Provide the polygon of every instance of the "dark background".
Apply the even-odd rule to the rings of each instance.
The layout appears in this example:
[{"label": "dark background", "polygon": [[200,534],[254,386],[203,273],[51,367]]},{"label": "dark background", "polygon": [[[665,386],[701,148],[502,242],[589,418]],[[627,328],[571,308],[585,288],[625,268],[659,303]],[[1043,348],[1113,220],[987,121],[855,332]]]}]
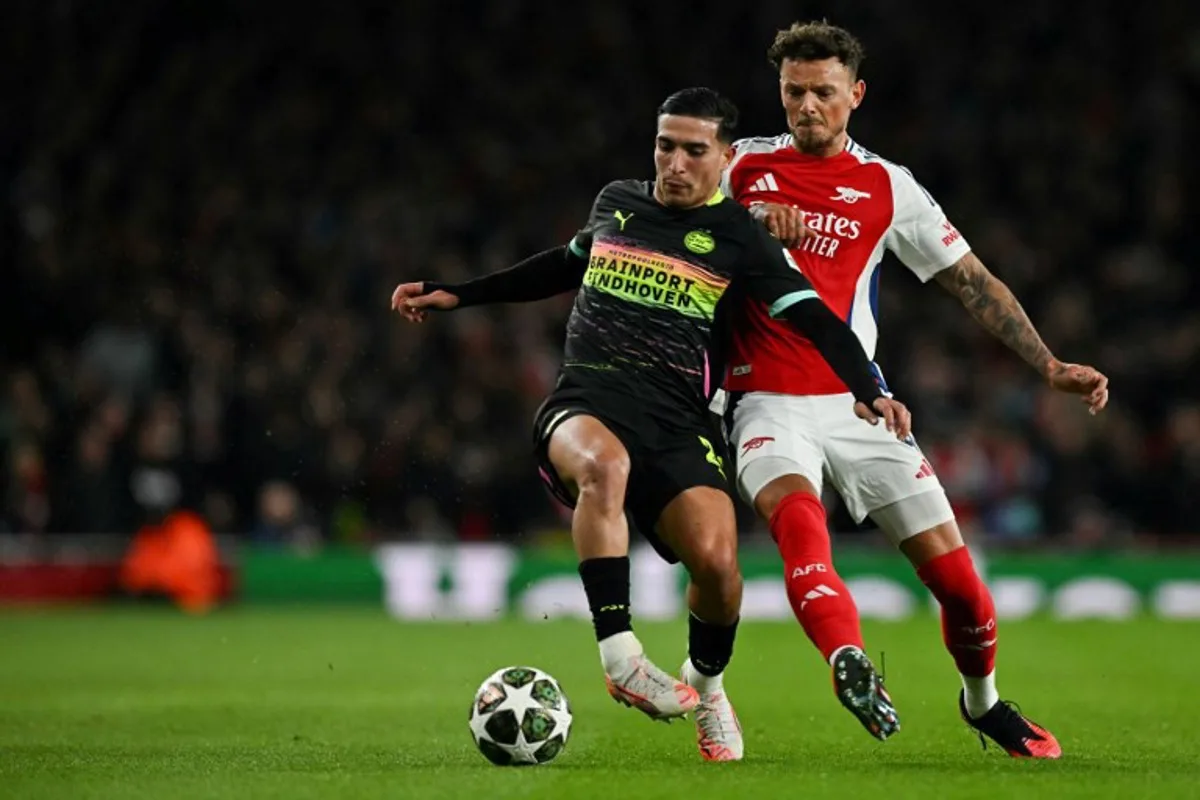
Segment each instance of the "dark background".
[{"label": "dark background", "polygon": [[868,93],[850,128],[862,145],[912,169],[991,268],[1016,291],[1058,357],[1095,364],[1111,377],[1112,406],[1092,419],[1074,399],[1050,395],[1027,366],[996,343],[937,285],[921,286],[893,262],[883,275],[880,361],[898,395],[913,407],[918,434],[968,528],[998,544],[1046,543],[1077,547],[1200,542],[1200,338],[1196,156],[1200,13],[1189,3],[839,3],[480,3],[305,4],[301,3],[10,2],[0,12],[0,265],[0,377],[0,528],[34,537],[62,532],[130,532],[153,510],[180,503],[201,510],[219,531],[279,542],[527,537],[564,521],[537,481],[529,449],[531,414],[553,382],[569,299],[454,314],[414,328],[387,314],[389,291],[401,279],[465,278],[568,240],[607,180],[650,175],[655,106],[684,85],[713,85],[742,106],[742,136],[783,132],[776,79],[763,54],[778,27],[826,15],[864,40]]}]

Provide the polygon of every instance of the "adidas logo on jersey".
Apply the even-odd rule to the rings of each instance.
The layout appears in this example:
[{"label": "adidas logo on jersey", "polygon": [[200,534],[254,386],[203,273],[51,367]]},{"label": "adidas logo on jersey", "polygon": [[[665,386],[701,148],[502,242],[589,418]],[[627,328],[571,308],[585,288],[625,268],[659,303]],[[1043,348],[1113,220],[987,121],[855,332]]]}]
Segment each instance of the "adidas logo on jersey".
[{"label": "adidas logo on jersey", "polygon": [[779,187],[772,173],[767,173],[761,177],[746,190],[748,191],[779,191]]},{"label": "adidas logo on jersey", "polygon": [[830,198],[830,200],[841,201],[850,204],[856,203],[861,199],[870,199],[872,194],[849,187],[838,186],[834,188],[838,194]]}]

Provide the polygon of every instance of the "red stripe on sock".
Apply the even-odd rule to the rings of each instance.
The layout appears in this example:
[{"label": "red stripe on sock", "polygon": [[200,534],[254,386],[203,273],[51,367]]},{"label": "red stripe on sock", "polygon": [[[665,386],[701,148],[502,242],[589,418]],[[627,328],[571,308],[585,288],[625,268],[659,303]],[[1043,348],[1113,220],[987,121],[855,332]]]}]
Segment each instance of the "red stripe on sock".
[{"label": "red stripe on sock", "polygon": [[846,586],[834,569],[824,507],[816,496],[803,492],[788,495],[779,503],[768,524],[784,561],[787,595],[794,613],[808,636],[827,661],[838,648],[848,645],[864,647],[856,605]]},{"label": "red stripe on sock", "polygon": [[983,677],[993,672],[996,653],[997,631],[994,603],[989,590],[977,574],[967,548],[964,546],[929,561],[917,570],[919,576],[941,605],[943,637],[946,647],[954,659],[961,675]]}]

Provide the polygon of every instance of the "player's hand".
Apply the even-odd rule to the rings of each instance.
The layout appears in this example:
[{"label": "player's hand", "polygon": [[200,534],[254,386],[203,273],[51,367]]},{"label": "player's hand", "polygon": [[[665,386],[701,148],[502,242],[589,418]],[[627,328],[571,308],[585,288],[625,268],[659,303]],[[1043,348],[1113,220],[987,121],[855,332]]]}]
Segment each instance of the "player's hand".
[{"label": "player's hand", "polygon": [[911,414],[904,404],[894,399],[886,397],[879,397],[874,400],[871,408],[861,402],[856,402],[854,409],[856,415],[874,426],[882,419],[888,431],[893,433],[901,440],[907,439],[911,434]]},{"label": "player's hand", "polygon": [[804,240],[817,234],[805,225],[803,212],[799,209],[791,206],[779,204],[761,203],[751,207],[751,215],[766,226],[769,232],[777,238],[788,248],[800,247]]},{"label": "player's hand", "polygon": [[1088,406],[1089,412],[1094,416],[1106,407],[1109,395],[1107,377],[1091,366],[1058,362],[1056,359],[1049,366],[1047,377],[1049,385],[1056,390],[1081,396],[1081,401]]},{"label": "player's hand", "polygon": [[391,307],[409,321],[419,323],[425,321],[426,309],[449,311],[456,307],[460,299],[452,293],[442,290],[425,293],[423,281],[399,284],[392,294]]}]

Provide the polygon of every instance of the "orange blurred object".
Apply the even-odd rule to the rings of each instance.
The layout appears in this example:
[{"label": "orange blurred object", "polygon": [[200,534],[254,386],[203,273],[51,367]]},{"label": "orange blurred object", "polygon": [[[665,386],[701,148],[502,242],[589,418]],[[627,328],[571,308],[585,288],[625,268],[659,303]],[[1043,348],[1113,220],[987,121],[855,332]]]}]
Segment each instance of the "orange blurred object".
[{"label": "orange blurred object", "polygon": [[147,525],[138,531],[122,563],[120,584],[125,591],[136,594],[153,593],[167,594],[182,610],[198,614],[208,612],[217,602],[220,586],[219,554],[212,532],[202,517],[190,511],[171,512],[159,525]]}]

